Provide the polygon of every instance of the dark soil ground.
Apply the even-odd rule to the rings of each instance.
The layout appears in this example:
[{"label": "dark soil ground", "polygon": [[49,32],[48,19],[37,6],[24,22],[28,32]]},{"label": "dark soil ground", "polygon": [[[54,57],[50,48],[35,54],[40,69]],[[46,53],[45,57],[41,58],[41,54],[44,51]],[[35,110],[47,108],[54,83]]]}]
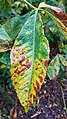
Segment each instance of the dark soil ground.
[{"label": "dark soil ground", "polygon": [[[15,104],[12,108],[7,102],[4,101],[6,100],[2,99],[1,95],[0,98],[0,111],[2,118],[3,119],[67,119],[66,110],[64,108],[63,100],[62,96],[61,89],[57,81],[49,81],[45,82],[47,81],[45,80],[41,90],[38,95],[39,101],[36,107],[34,107],[32,106],[27,114],[24,112],[23,108],[20,104],[18,100],[15,92],[11,90],[9,91],[7,92],[9,92],[11,97],[15,100]],[[67,92],[66,94],[67,89],[64,89],[65,102],[66,101],[67,103],[67,98],[66,100]]]}]

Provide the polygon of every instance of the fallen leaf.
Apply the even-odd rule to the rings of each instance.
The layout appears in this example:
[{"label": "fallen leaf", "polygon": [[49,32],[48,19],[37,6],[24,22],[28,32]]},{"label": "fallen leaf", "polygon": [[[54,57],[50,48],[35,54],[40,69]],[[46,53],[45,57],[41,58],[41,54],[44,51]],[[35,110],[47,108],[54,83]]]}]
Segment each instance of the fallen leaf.
[{"label": "fallen leaf", "polygon": [[16,108],[13,116],[13,119],[16,119],[17,117],[17,110]]}]

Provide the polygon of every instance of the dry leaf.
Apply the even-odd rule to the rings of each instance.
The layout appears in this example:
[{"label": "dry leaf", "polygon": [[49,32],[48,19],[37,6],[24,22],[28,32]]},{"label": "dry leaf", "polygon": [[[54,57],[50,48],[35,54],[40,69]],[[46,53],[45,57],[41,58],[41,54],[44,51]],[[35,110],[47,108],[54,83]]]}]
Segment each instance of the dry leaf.
[{"label": "dry leaf", "polygon": [[63,13],[58,13],[54,11],[54,15],[59,18],[66,27],[67,27],[67,14]]},{"label": "dry leaf", "polygon": [[13,116],[13,119],[16,119],[17,117],[17,110],[16,108]]}]

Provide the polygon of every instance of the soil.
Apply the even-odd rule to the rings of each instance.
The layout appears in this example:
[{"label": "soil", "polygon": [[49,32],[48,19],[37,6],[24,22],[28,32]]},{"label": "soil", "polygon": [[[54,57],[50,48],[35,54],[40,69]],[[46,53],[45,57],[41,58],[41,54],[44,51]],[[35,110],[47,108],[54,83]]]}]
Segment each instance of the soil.
[{"label": "soil", "polygon": [[[2,99],[1,95],[0,98],[0,107],[2,119],[67,119],[66,110],[65,111],[63,101],[61,89],[59,85],[58,81],[46,81],[46,78],[44,82],[44,83],[38,95],[38,98],[39,100],[36,106],[35,104],[35,107],[33,106],[31,106],[28,113],[27,114],[25,113],[23,108],[20,104],[15,92],[13,91],[15,90],[8,90],[8,93],[9,91],[11,97],[15,100],[15,104],[12,108],[7,102],[6,103],[4,99]],[[64,89],[65,102],[66,101],[67,103],[66,95],[67,97],[67,89]],[[6,113],[5,115],[3,114]],[[7,116],[8,115],[10,116]],[[10,117],[12,118],[9,118]]]}]

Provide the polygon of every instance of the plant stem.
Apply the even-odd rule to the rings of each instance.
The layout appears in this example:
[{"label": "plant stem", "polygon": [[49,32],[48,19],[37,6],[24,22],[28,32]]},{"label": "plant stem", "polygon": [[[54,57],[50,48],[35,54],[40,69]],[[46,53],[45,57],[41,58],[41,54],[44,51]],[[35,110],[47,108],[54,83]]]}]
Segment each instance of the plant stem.
[{"label": "plant stem", "polygon": [[67,113],[67,110],[65,101],[64,96],[64,92],[62,87],[60,83],[59,82],[62,94],[63,101],[64,105],[64,109],[66,110]]},{"label": "plant stem", "polygon": [[26,0],[23,1],[26,3],[30,6],[36,10],[38,9],[35,7]]}]

